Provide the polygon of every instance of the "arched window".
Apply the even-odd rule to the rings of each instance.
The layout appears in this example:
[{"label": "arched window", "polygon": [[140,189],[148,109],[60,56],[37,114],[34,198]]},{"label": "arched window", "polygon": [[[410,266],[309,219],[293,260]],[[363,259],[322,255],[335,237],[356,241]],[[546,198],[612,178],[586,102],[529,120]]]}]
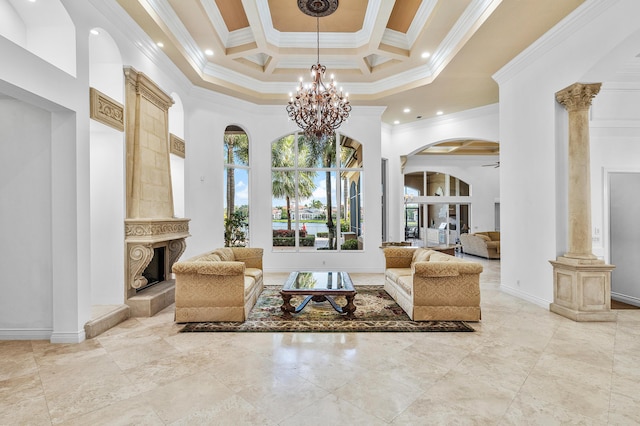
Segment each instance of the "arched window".
[{"label": "arched window", "polygon": [[231,125],[226,128],[224,136],[224,206],[225,210],[224,217],[224,234],[225,246],[249,246],[249,175],[250,169],[249,164],[249,141],[246,132],[239,126]]},{"label": "arched window", "polygon": [[279,139],[272,143],[272,221],[274,250],[287,251],[354,250],[363,249],[364,219],[362,197],[362,145],[349,137],[332,135],[321,139],[309,139],[301,133],[294,133]]}]

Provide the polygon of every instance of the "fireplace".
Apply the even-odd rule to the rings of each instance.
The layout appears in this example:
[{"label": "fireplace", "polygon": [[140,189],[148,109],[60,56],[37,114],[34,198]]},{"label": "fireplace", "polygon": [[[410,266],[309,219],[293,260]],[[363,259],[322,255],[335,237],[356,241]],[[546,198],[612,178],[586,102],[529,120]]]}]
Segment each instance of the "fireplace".
[{"label": "fireplace", "polygon": [[169,150],[168,110],[174,101],[147,76],[128,66],[124,71],[125,83],[126,182],[125,255],[125,302],[131,309],[131,316],[151,316],[173,303],[174,299],[175,284],[170,275],[173,264],[179,259],[186,247],[185,239],[189,236],[188,219],[174,217]]},{"label": "fireplace", "polygon": [[149,287],[155,280],[159,283],[172,282],[169,278],[170,269],[183,253],[186,247],[185,238],[189,236],[188,229],[189,219],[174,218],[172,219],[125,219],[125,240],[127,247],[127,276],[126,293],[127,303],[131,305],[131,299],[151,290],[158,285]]}]

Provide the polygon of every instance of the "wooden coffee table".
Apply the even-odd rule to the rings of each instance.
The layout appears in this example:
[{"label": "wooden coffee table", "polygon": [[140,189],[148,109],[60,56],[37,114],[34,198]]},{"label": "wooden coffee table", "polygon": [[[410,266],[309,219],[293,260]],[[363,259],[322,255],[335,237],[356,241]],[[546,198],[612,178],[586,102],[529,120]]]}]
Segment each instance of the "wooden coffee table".
[{"label": "wooden coffee table", "polygon": [[[344,315],[348,319],[353,319],[356,307],[353,301],[357,292],[354,287],[348,273],[344,272],[292,272],[285,283],[280,293],[283,299],[283,303],[281,309],[283,312],[283,316],[291,318],[293,314],[298,313],[304,309],[310,301],[319,302],[328,301],[337,312]],[[297,295],[308,296],[296,307],[292,306],[290,302],[292,297]],[[334,300],[334,296],[344,296],[347,302],[344,307],[339,306]]]}]

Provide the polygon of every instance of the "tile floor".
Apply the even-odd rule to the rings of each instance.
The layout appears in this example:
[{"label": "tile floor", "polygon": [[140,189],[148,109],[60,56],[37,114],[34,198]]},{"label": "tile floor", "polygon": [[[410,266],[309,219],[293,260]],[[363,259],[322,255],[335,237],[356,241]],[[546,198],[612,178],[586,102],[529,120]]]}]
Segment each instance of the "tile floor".
[{"label": "tile floor", "polygon": [[[0,341],[0,424],[131,425],[315,425],[359,424],[366,425],[496,424],[501,425],[541,424],[629,425],[640,424],[640,311],[620,310],[617,323],[576,323],[499,291],[499,261],[481,261],[486,267],[481,279],[483,318],[475,333],[237,333],[178,333],[180,326],[174,324],[172,306],[151,318],[130,319],[94,339],[75,345],[52,345],[45,341]],[[354,283],[382,283],[382,275],[353,274]],[[266,284],[279,284],[287,274],[266,274]]]}]

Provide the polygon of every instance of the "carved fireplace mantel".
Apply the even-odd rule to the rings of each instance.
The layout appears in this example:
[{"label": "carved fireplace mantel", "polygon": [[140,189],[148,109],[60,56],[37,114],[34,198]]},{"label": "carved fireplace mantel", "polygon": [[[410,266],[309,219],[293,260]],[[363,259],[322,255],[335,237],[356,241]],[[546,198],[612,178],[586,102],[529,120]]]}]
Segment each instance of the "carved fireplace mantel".
[{"label": "carved fireplace mantel", "polygon": [[186,247],[185,238],[189,237],[188,225],[189,219],[176,218],[172,219],[125,219],[125,241],[127,246],[128,274],[128,285],[127,292],[129,297],[135,294],[136,290],[147,285],[147,279],[141,275],[152,259],[155,247],[166,246],[168,255],[166,261],[165,270],[170,271],[173,264],[179,259]]}]

